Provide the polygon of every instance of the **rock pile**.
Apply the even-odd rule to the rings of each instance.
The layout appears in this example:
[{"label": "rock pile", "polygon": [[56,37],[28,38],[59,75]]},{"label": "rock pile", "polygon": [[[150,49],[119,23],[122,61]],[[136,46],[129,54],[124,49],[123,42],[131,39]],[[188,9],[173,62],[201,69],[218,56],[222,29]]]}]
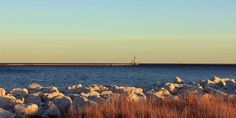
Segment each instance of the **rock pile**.
[{"label": "rock pile", "polygon": [[181,96],[189,94],[193,94],[201,96],[205,95],[218,96],[224,96],[236,97],[236,83],[234,79],[214,77],[212,79],[189,84],[186,83],[180,78],[178,76],[174,82],[169,82],[162,84],[157,84],[153,86],[150,90],[145,91],[141,88],[132,87],[116,86],[106,86],[94,84],[89,86],[84,86],[80,84],[67,87],[63,90],[60,90],[56,87],[51,86],[49,87],[45,87],[35,83],[29,85],[25,88],[15,88],[6,93],[5,88],[0,88],[0,114],[1,118],[13,118],[17,117],[22,118],[27,118],[33,116],[44,118],[59,117],[65,112],[70,109],[80,109],[85,108],[93,104],[102,104],[108,102],[112,97],[119,96],[125,96],[129,99],[135,101],[144,100],[148,97],[156,99],[177,99]]}]

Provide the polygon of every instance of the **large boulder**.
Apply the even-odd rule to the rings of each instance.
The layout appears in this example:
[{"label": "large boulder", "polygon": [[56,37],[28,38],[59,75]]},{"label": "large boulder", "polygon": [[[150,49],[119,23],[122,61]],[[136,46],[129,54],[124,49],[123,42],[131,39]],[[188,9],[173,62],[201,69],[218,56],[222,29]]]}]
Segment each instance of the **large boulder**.
[{"label": "large boulder", "polygon": [[38,111],[39,110],[38,105],[34,104],[17,104],[19,105],[15,105],[13,109],[14,111],[17,115],[18,116],[22,118],[26,118],[30,117],[35,116]]},{"label": "large boulder", "polygon": [[162,99],[169,98],[172,96],[170,92],[166,89],[164,88],[159,89],[161,90],[150,89],[152,90],[147,91],[147,94],[152,98],[158,98]]},{"label": "large boulder", "polygon": [[177,91],[179,87],[182,87],[184,85],[182,84],[171,83],[167,82],[169,83],[165,83],[164,88],[168,90],[170,93],[173,93]]},{"label": "large boulder", "polygon": [[135,101],[142,100],[146,99],[146,97],[143,92],[143,89],[141,88],[129,87],[125,87],[115,86],[114,85],[113,90],[114,93],[123,95],[129,98],[130,99]]},{"label": "large boulder", "polygon": [[15,118],[17,116],[15,114],[8,111],[0,107],[0,118]]},{"label": "large boulder", "polygon": [[5,96],[0,96],[0,107],[7,109],[9,109],[16,105],[17,104],[23,104],[24,102],[24,100],[17,99],[13,96],[9,96],[7,95]]},{"label": "large boulder", "polygon": [[21,98],[25,98],[28,94],[28,90],[25,88],[14,88],[8,93],[19,99]]},{"label": "large boulder", "polygon": [[92,84],[94,85],[90,85],[88,88],[92,91],[95,91],[99,92],[99,93],[103,91],[107,90],[109,89],[105,86],[103,85]]},{"label": "large boulder", "polygon": [[53,86],[49,87],[42,87],[41,85],[34,83],[29,85],[28,85],[27,89],[29,90],[29,93],[38,93],[36,92],[48,93],[59,92],[58,88]]},{"label": "large boulder", "polygon": [[106,91],[102,91],[100,95],[102,98],[107,99],[111,97],[113,93],[111,92],[113,91],[107,90]]},{"label": "large boulder", "polygon": [[4,88],[0,88],[0,96],[4,96],[6,93],[5,89]]},{"label": "large boulder", "polygon": [[60,118],[61,116],[61,114],[60,109],[52,102],[51,101],[47,102],[44,106],[41,107],[37,114],[38,117],[45,118]]},{"label": "large boulder", "polygon": [[87,97],[96,96],[100,96],[100,93],[92,90],[91,91],[83,92],[82,91],[81,96]]},{"label": "large boulder", "polygon": [[69,109],[72,103],[72,101],[70,97],[66,96],[56,96],[58,97],[54,97],[52,100],[55,105],[59,107],[58,108],[62,111],[67,111],[68,109],[68,107]]},{"label": "large boulder", "polygon": [[25,102],[28,103],[33,103],[38,105],[38,106],[42,105],[42,99],[41,101],[40,93],[32,93],[34,94],[30,94],[26,97]]},{"label": "large boulder", "polygon": [[174,95],[188,95],[192,94],[197,95],[203,95],[204,94],[204,90],[203,89],[200,85],[196,85],[196,86],[184,84],[183,86],[178,88],[175,92],[171,93]]},{"label": "large boulder", "polygon": [[221,91],[213,88],[207,87],[203,89],[205,90],[204,91],[209,94],[215,96],[219,97],[217,96],[222,97],[228,96],[227,95],[227,93]]},{"label": "large boulder", "polygon": [[77,109],[82,109],[87,107],[93,104],[98,104],[96,102],[92,101],[85,97],[81,96],[75,96],[73,100],[73,106]]},{"label": "large boulder", "polygon": [[84,87],[80,84],[76,85],[74,85],[67,87],[65,91],[63,92],[66,94],[79,94],[84,91],[87,91],[88,88]]},{"label": "large boulder", "polygon": [[42,100],[42,101],[46,102],[44,101],[48,101],[55,97],[60,96],[64,96],[64,94],[59,92],[54,92],[52,93],[45,93],[41,94]]}]

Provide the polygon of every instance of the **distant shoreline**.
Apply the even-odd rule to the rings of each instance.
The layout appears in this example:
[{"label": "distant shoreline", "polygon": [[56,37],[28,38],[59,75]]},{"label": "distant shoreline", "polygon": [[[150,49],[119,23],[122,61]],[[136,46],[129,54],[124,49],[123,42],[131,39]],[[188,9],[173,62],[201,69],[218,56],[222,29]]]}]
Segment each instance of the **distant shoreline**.
[{"label": "distant shoreline", "polygon": [[137,65],[136,65],[132,63],[0,63],[0,66],[130,66],[147,65],[203,65],[201,66],[207,65],[205,66],[209,65],[224,66],[236,66],[236,64],[224,63],[140,63]]}]

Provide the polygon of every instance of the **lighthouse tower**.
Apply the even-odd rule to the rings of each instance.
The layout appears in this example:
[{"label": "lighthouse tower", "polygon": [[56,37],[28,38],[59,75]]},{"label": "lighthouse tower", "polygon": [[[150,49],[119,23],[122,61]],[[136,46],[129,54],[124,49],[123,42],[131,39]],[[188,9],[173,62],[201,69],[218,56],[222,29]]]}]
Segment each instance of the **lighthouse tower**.
[{"label": "lighthouse tower", "polygon": [[131,63],[134,65],[138,65],[139,63],[136,57],[134,57]]}]

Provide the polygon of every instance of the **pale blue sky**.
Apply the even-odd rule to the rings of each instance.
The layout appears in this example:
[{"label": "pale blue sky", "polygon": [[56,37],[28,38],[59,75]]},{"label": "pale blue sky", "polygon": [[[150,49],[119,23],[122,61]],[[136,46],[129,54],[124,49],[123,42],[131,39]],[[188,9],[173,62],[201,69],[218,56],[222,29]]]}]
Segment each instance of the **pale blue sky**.
[{"label": "pale blue sky", "polygon": [[62,0],[0,0],[0,54],[1,52],[0,62],[122,62],[129,61],[133,56],[137,56],[142,62],[158,62],[162,63],[167,62],[222,63],[236,63],[236,54],[233,52],[236,51],[236,0],[175,0],[171,1],[157,0]]}]

